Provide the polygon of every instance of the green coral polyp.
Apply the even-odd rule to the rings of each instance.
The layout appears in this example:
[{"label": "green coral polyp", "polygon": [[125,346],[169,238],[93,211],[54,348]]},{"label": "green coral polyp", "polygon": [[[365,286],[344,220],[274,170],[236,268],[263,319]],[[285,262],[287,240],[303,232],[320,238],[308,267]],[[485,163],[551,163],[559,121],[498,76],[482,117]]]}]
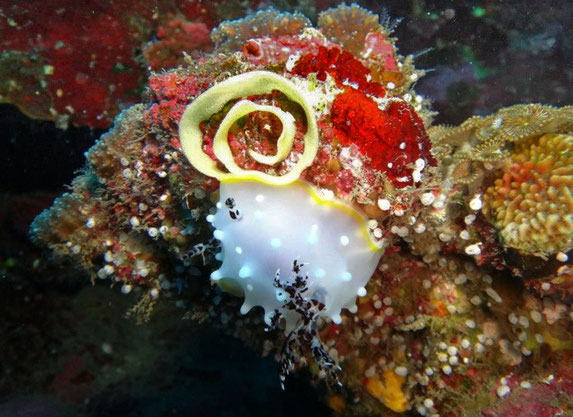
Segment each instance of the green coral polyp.
[{"label": "green coral polyp", "polygon": [[[313,108],[305,97],[304,91],[286,78],[268,71],[253,71],[232,77],[212,87],[200,95],[188,105],[179,123],[179,134],[183,152],[194,168],[206,175],[220,180],[235,177],[251,177],[274,184],[287,184],[298,179],[302,171],[311,165],[317,153],[319,142],[317,123]],[[291,100],[299,104],[305,113],[307,128],[304,138],[304,149],[298,160],[286,174],[279,176],[253,170],[246,170],[235,164],[227,138],[229,129],[239,118],[256,111],[269,112],[278,117],[282,124],[282,132],[277,142],[277,153],[271,156],[263,155],[251,150],[249,152],[250,156],[259,163],[271,166],[283,161],[292,150],[296,130],[293,116],[277,107],[256,104],[248,100],[240,100],[232,107],[223,120],[215,136],[213,148],[214,154],[229,172],[224,172],[217,167],[217,162],[211,159],[203,150],[203,134],[199,125],[223,108],[229,101],[249,96],[271,93],[274,90],[278,90]]]}]

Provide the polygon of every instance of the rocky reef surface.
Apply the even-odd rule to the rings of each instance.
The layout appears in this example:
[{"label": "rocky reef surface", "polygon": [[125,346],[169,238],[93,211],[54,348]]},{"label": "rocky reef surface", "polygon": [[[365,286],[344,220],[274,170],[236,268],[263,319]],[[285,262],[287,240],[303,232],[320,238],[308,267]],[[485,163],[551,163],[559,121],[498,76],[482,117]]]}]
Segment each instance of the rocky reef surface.
[{"label": "rocky reef surface", "polygon": [[[511,12],[494,5],[451,8],[412,2],[406,25],[356,5],[342,5],[308,16],[268,9],[216,25],[204,42],[205,50],[151,67],[152,71],[140,103],[121,111],[111,128],[86,153],[87,163],[66,192],[31,223],[31,237],[42,253],[25,238],[27,224],[51,196],[5,194],[3,220],[8,238],[20,240],[4,250],[5,367],[0,381],[9,401],[1,405],[10,411],[28,404],[59,416],[70,408],[92,415],[138,415],[146,399],[168,391],[170,401],[148,400],[150,409],[182,416],[198,412],[251,416],[270,406],[286,414],[471,416],[565,415],[571,411],[573,361],[570,252],[573,247],[572,145],[573,111],[570,101],[559,80],[571,76],[550,63],[569,50],[556,24],[537,36],[526,34],[537,26],[509,31],[500,24]],[[229,198],[218,203],[220,187],[227,181],[253,180],[253,176],[277,188],[284,182],[302,181],[313,189],[320,204],[342,207],[363,223],[364,237],[381,258],[366,286],[359,288],[339,315],[322,316],[332,301],[313,292],[317,273],[304,269],[314,261],[301,252],[290,270],[268,277],[283,304],[268,318],[260,308],[239,308],[248,285],[238,288],[214,275],[229,252],[222,230],[213,230],[211,217],[220,209],[237,221],[247,214]],[[551,100],[534,94],[534,82],[515,93],[522,105],[492,87],[509,72],[524,40],[547,66],[542,71],[553,71]],[[159,51],[194,49],[187,43],[177,43],[183,26],[173,23],[162,28],[163,37],[148,47],[146,56],[165,56]],[[491,35],[487,47],[472,49],[450,35],[460,31],[461,21]],[[421,48],[433,46],[424,56],[398,52],[396,34]],[[491,46],[497,44],[508,61],[497,66],[491,62]],[[248,358],[248,370],[225,357],[233,349]],[[215,397],[231,396],[240,407],[225,409]],[[289,212],[285,236],[297,228],[292,219],[306,214]],[[426,70],[422,64],[440,56],[444,62]],[[40,362],[49,364],[31,377],[29,367]],[[180,401],[189,391],[200,393],[194,401]],[[36,396],[33,401],[13,397],[17,392]],[[243,233],[243,239],[257,240],[261,233]],[[283,331],[281,317],[295,323]],[[349,236],[340,236],[340,245],[348,246]],[[339,285],[354,278],[343,274]],[[270,244],[279,249],[281,235]],[[280,394],[279,374],[286,390]],[[502,16],[495,25],[489,16]],[[237,275],[250,278],[244,268]]]}]

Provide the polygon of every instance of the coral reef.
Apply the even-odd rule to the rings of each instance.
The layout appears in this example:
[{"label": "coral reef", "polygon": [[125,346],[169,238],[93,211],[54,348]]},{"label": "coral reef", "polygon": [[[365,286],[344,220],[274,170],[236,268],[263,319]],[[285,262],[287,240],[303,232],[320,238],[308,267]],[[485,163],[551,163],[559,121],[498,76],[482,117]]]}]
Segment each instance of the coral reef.
[{"label": "coral reef", "polygon": [[572,107],[556,108],[539,105],[520,105],[506,108],[486,117],[474,117],[455,128],[436,127],[430,131],[438,157],[447,171],[442,175],[455,183],[467,184],[474,190],[493,180],[493,184],[485,189],[483,209],[484,216],[499,230],[499,235],[505,245],[525,253],[544,255],[550,255],[560,251],[566,252],[571,249],[572,225],[570,215],[572,201],[570,195],[571,145],[569,133],[572,127],[573,111]]},{"label": "coral reef", "polygon": [[200,51],[210,50],[213,46],[209,36],[210,29],[220,21],[244,15],[250,6],[254,6],[258,1],[247,2],[234,8],[220,7],[221,0],[205,2],[199,0],[150,3],[146,1],[89,1],[81,4],[68,0],[55,0],[46,5],[37,1],[10,4],[0,10],[0,75],[0,101],[14,104],[31,118],[54,121],[64,129],[69,123],[107,129],[121,110],[141,100],[147,75],[146,67],[156,70],[174,67],[182,62],[184,53],[194,56]]},{"label": "coral reef", "polygon": [[[12,4],[2,10],[2,51],[0,69],[3,75],[0,90],[1,100],[15,104],[30,117],[56,121],[63,127],[69,122],[103,128],[108,127],[122,105],[134,104],[138,99],[137,87],[145,78],[133,56],[133,51],[149,35],[151,28],[141,22],[150,22],[153,14],[153,7],[142,4],[132,19],[123,20],[129,16],[124,10],[129,5],[107,1],[103,3],[91,2],[81,9],[75,8],[73,2],[63,0],[50,3],[49,18],[44,9],[36,2]],[[48,17],[51,23],[49,27],[44,22]],[[23,67],[23,71],[15,70]]]},{"label": "coral reef", "polygon": [[157,71],[176,67],[182,64],[184,56],[183,51],[196,57],[200,51],[210,50],[212,46],[209,29],[205,23],[201,22],[192,22],[177,17],[163,25],[159,27],[157,33],[158,41],[150,44],[144,51],[144,55],[152,71]]},{"label": "coral reef", "polygon": [[[282,383],[290,372],[308,366],[315,378],[331,385],[326,401],[337,415],[381,415],[410,412],[428,416],[511,415],[521,409],[554,415],[571,412],[572,286],[569,252],[572,247],[570,210],[571,108],[530,105],[508,107],[486,117],[473,117],[457,127],[433,126],[430,102],[414,91],[414,83],[425,73],[413,67],[413,57],[397,54],[390,21],[356,6],[340,6],[320,14],[316,29],[303,15],[264,10],[244,19],[223,23],[211,33],[214,51],[199,58],[186,57],[178,68],[151,75],[145,102],[122,112],[112,129],[87,153],[87,167],[72,183],[72,189],[35,220],[31,232],[37,242],[74,261],[96,280],[105,280],[126,294],[136,289],[142,296],[130,312],[142,320],[149,319],[154,304],[170,301],[188,310],[188,317],[220,325],[264,355],[275,348],[282,363]],[[375,267],[363,261],[353,239],[372,245]],[[314,249],[313,232],[323,227],[338,232]],[[303,197],[288,189],[301,183],[312,191]],[[343,232],[345,219],[356,221],[361,231]],[[302,200],[314,196],[329,214]],[[327,283],[321,281],[320,269],[329,274]],[[339,245],[352,249],[352,259]]]}]

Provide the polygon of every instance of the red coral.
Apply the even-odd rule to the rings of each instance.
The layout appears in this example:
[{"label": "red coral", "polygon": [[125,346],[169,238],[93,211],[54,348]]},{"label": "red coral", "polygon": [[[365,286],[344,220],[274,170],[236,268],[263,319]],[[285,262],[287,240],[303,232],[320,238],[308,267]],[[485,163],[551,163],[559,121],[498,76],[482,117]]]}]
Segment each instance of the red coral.
[{"label": "red coral", "polygon": [[384,97],[385,93],[384,89],[379,83],[370,81],[371,77],[371,72],[357,59],[352,54],[337,47],[326,48],[321,46],[317,53],[308,53],[302,56],[297,62],[291,72],[300,76],[306,77],[311,73],[316,73],[319,80],[324,81],[326,78],[326,74],[330,74],[334,79],[339,87],[345,82],[356,85],[357,89],[378,97]]},{"label": "red coral", "polygon": [[[134,51],[147,36],[146,30],[152,23],[153,7],[139,0],[135,6],[124,1],[88,1],[79,3],[68,0],[53,0],[47,3],[35,1],[13,3],[5,12],[10,18],[8,25],[0,18],[1,47],[9,54],[26,57],[39,65],[37,76],[42,87],[42,94],[48,97],[39,105],[32,116],[48,119],[56,119],[58,114],[68,116],[73,123],[101,128],[108,127],[122,104],[133,104],[140,98],[138,88],[144,79],[144,71],[134,58]],[[14,90],[8,99],[19,106],[25,113],[30,102],[35,103],[38,89],[31,90],[24,88]],[[19,86],[22,78],[16,71],[5,75]],[[0,64],[0,72],[7,71],[3,60]]]},{"label": "red coral", "polygon": [[176,73],[153,74],[149,80],[149,97],[154,102],[146,112],[144,117],[146,122],[149,126],[156,124],[160,125],[169,130],[176,138],[178,135],[177,131],[179,121],[186,107],[191,99],[195,97],[208,88],[211,80],[207,79],[200,79],[191,75],[183,76]]},{"label": "red coral", "polygon": [[218,24],[220,19],[218,15],[218,11],[220,8],[220,4],[225,0],[212,0],[208,2],[201,0],[185,0],[179,6],[180,12],[188,19],[203,22],[207,27],[210,30]]},{"label": "red coral", "polygon": [[347,195],[351,193],[354,187],[355,183],[355,178],[350,170],[342,170],[339,174],[336,181],[337,186],[337,190],[343,195]]},{"label": "red coral", "polygon": [[[80,2],[72,0],[30,0],[22,2],[8,2],[0,14],[0,92],[6,101],[14,104],[30,117],[71,123],[99,128],[108,128],[119,110],[140,101],[146,76],[145,67],[137,58],[139,49],[155,34],[159,24],[164,26],[158,33],[160,41],[149,48],[152,69],[178,64],[183,51],[191,54],[194,48],[209,49],[211,45],[208,32],[221,18],[219,5],[223,0],[204,1],[198,0],[175,0],[171,2],[151,2],[144,0],[87,0]],[[182,13],[185,20],[175,20],[166,24],[170,17]],[[246,2],[244,7],[257,6],[258,0]]]},{"label": "red coral", "polygon": [[175,67],[184,63],[183,60],[183,52],[191,53],[195,57],[199,51],[207,51],[213,48],[208,27],[203,22],[190,22],[176,18],[172,20],[165,25],[159,27],[157,35],[160,40],[150,45],[144,52],[144,54],[149,63],[151,70],[156,71]]},{"label": "red coral", "polygon": [[155,74],[150,77],[149,82],[150,94],[153,101],[176,100],[182,102],[188,103],[191,98],[195,97],[208,88],[211,79],[200,79],[192,75],[187,75],[183,76],[177,73],[169,73]]},{"label": "red coral", "polygon": [[356,144],[364,155],[371,159],[371,166],[385,173],[396,186],[401,187],[412,184],[412,175],[413,170],[410,165],[420,158],[430,165],[435,165],[436,161],[430,153],[430,143],[422,121],[412,107],[403,101],[391,101],[385,110],[380,110],[377,104],[364,93],[353,89],[348,89],[343,93],[337,96],[332,105],[331,117],[338,136],[344,145]]}]

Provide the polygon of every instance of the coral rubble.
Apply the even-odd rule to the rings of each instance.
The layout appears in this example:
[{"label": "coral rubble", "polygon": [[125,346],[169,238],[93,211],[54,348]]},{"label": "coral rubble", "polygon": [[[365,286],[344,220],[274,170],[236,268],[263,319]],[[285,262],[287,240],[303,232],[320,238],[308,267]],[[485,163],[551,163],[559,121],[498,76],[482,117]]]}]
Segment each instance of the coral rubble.
[{"label": "coral rubble", "polygon": [[[333,383],[326,401],[338,415],[382,415],[410,411],[426,416],[509,415],[524,406],[552,415],[571,411],[571,357],[573,350],[571,301],[573,272],[569,260],[573,237],[571,210],[572,109],[533,104],[510,107],[485,117],[473,117],[457,127],[433,126],[430,103],[413,89],[422,72],[397,52],[389,22],[357,6],[343,6],[321,13],[316,29],[305,16],[265,10],[241,20],[223,23],[211,33],[214,52],[184,58],[180,67],[151,75],[145,101],[122,112],[112,129],[87,153],[87,167],[72,183],[72,189],[34,221],[32,237],[59,255],[72,258],[95,279],[107,280],[123,292],[141,291],[141,301],[131,312],[147,319],[154,303],[173,300],[189,310],[189,316],[220,324],[264,354],[274,347],[282,358],[282,380],[291,371],[307,365],[315,377]],[[364,261],[353,266],[352,274],[328,269],[341,267],[345,253],[326,266],[331,253],[311,249],[314,226],[343,221],[332,213],[307,226],[312,211],[295,196],[281,205],[294,181],[304,182],[319,198],[354,215],[380,260],[366,285],[362,283],[345,295],[345,283],[366,270]],[[268,189],[280,196],[277,208],[257,223],[256,214]],[[266,252],[268,241],[277,252],[296,230],[311,240],[284,248],[284,258]],[[355,236],[349,233],[319,247],[347,246]],[[319,285],[317,264],[330,272],[328,285]],[[250,307],[272,305],[265,318],[268,332],[262,332],[262,310]],[[345,307],[341,314],[325,314],[332,304]],[[245,297],[246,309],[236,300],[250,290],[257,294]],[[240,207],[233,194],[253,199]],[[256,261],[239,263],[245,250]],[[169,27],[185,32],[186,22]],[[245,184],[258,183],[251,194]],[[238,269],[237,276],[218,276]],[[240,227],[232,225],[252,214]],[[209,274],[220,286],[210,286]]]}]

